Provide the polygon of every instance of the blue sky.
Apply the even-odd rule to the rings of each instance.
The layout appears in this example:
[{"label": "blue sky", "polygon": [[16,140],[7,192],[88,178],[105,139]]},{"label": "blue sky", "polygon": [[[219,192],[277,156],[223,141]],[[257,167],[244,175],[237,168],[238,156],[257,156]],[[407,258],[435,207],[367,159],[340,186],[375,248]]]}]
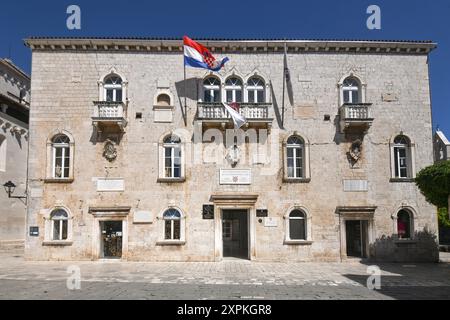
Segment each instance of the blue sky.
[{"label": "blue sky", "polygon": [[[11,57],[15,63],[26,71],[30,73],[31,55],[29,49],[24,46],[22,39],[31,36],[161,36],[180,37],[185,34],[195,38],[207,37],[256,38],[308,38],[434,40],[440,46],[432,53],[430,63],[434,129],[437,125],[450,137],[450,1],[446,0],[389,0],[354,0],[338,1],[322,0],[308,1],[298,0],[256,1],[236,0],[214,1],[174,1],[170,0],[142,1],[131,0],[59,1],[9,1],[2,1],[0,16],[0,57]],[[67,30],[66,25],[66,8],[72,4],[80,5],[82,16],[82,30]],[[367,16],[366,9],[371,3],[380,6],[382,11],[382,30],[367,30],[366,25]]]}]

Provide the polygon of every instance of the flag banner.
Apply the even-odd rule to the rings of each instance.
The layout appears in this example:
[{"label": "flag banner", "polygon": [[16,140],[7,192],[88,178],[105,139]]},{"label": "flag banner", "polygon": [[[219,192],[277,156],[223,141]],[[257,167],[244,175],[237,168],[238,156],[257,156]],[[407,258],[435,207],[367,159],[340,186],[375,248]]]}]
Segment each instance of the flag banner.
[{"label": "flag banner", "polygon": [[284,59],[284,72],[287,90],[289,101],[292,107],[294,103],[293,94],[293,90],[291,78],[290,71],[288,67],[287,54],[287,47],[285,42]]},{"label": "flag banner", "polygon": [[231,103],[231,105],[224,103],[223,104],[224,106],[230,115],[234,123],[234,128],[237,129],[241,128],[246,122],[246,121],[245,117],[240,114],[239,111],[239,107],[240,107],[238,103]]},{"label": "flag banner", "polygon": [[222,61],[217,61],[208,49],[199,43],[194,41],[185,35],[183,38],[184,50],[184,57],[185,65],[196,68],[202,68],[207,69],[213,71],[219,71],[229,59],[226,57],[221,60]]}]

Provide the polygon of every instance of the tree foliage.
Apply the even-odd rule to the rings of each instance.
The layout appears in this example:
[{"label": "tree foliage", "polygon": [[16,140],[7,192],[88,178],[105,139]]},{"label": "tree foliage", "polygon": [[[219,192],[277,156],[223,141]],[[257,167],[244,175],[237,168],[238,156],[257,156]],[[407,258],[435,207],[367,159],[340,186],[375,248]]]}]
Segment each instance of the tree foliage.
[{"label": "tree foliage", "polygon": [[415,180],[417,185],[426,198],[428,202],[433,204],[440,208],[448,207],[448,198],[450,194],[450,160],[437,163],[434,165],[427,167],[420,171]]},{"label": "tree foliage", "polygon": [[438,215],[439,225],[446,228],[450,228],[450,219],[447,208],[440,208],[438,211]]}]

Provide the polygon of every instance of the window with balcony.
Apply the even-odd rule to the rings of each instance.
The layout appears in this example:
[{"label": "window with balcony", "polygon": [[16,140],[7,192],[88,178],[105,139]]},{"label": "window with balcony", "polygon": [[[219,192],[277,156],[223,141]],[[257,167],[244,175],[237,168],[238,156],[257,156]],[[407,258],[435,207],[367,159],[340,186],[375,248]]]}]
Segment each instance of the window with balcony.
[{"label": "window with balcony", "polygon": [[349,77],[344,80],[342,88],[343,96],[343,103],[353,104],[357,104],[362,102],[361,97],[361,87],[360,83],[356,78],[352,77]]},{"label": "window with balcony", "polygon": [[393,174],[392,178],[395,180],[409,180],[414,178],[413,162],[412,151],[413,150],[411,142],[409,138],[403,135],[400,135],[395,138],[391,147],[392,157],[392,168],[393,166],[392,174]]},{"label": "window with balcony", "polygon": [[105,78],[104,83],[104,101],[111,102],[122,102],[123,100],[122,87],[122,81],[121,77],[118,76],[113,74]]},{"label": "window with balcony", "polygon": [[265,84],[263,80],[261,78],[257,77],[253,77],[248,80],[247,84],[248,102],[251,103],[264,103],[265,101]]},{"label": "window with balcony", "polygon": [[225,84],[226,102],[238,102],[238,103],[242,102],[242,91],[243,85],[242,87],[242,82],[239,78],[235,77],[231,77],[226,80]]},{"label": "window with balcony", "polygon": [[204,80],[203,85],[204,91],[204,102],[214,103],[218,103],[221,101],[220,90],[221,90],[220,85],[220,81],[218,78],[214,77],[208,77]]}]

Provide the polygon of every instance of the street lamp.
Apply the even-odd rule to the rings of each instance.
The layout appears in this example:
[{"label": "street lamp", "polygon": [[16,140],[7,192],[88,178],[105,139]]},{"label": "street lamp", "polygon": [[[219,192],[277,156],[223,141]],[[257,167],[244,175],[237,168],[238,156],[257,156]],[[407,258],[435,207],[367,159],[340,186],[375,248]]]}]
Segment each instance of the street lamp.
[{"label": "street lamp", "polygon": [[12,196],[13,192],[14,193],[16,186],[12,181],[8,181],[3,185],[7,194],[8,194],[8,198],[25,199],[26,199],[26,196]]}]

